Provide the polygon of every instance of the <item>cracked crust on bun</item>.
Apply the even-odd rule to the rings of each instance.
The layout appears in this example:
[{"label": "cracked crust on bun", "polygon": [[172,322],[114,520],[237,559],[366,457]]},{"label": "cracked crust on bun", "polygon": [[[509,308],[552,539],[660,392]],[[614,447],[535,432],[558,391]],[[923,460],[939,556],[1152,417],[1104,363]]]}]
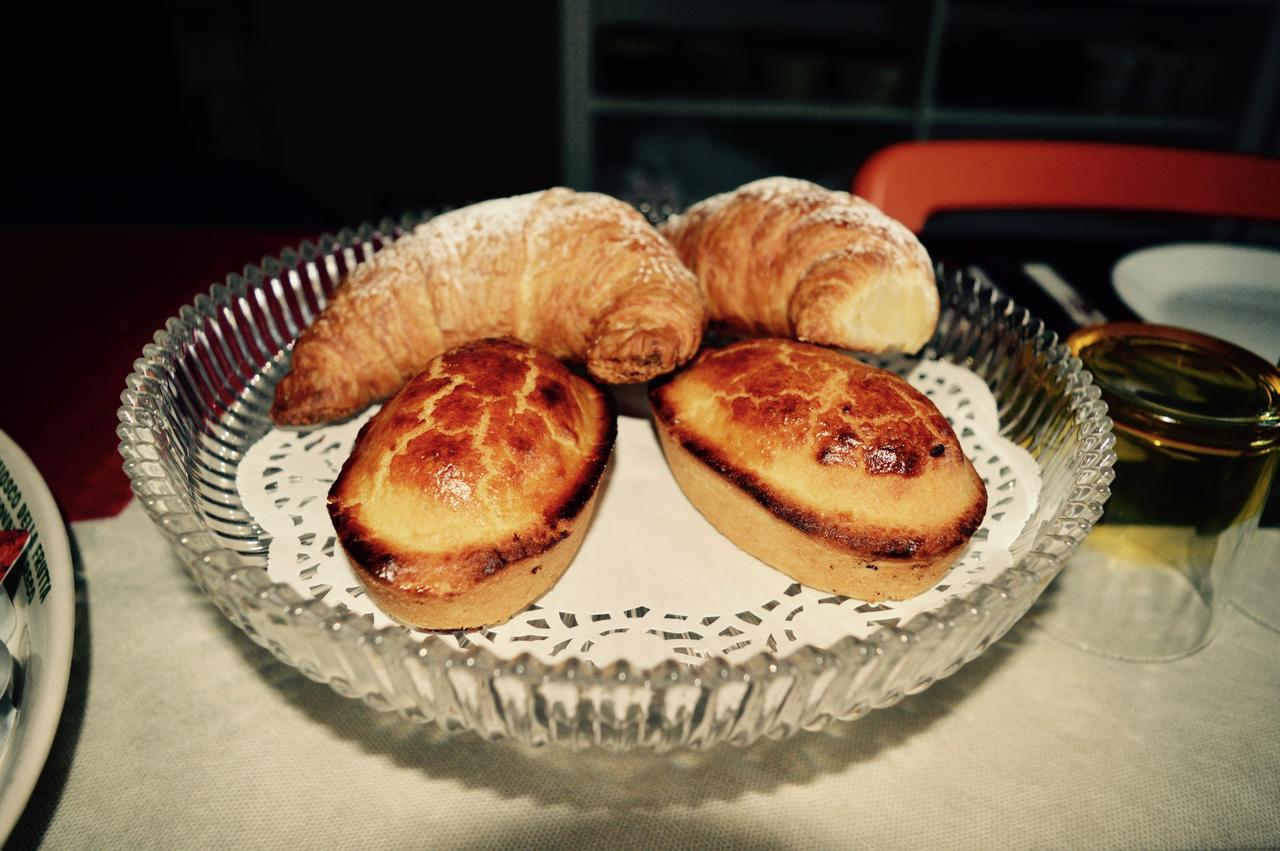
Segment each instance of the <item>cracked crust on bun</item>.
[{"label": "cracked crust on bun", "polygon": [[367,593],[383,611],[407,626],[433,630],[467,629],[502,622],[553,587],[580,547],[617,430],[610,398],[591,382],[572,373],[551,354],[512,339],[489,339],[463,345],[436,357],[362,428],[352,452],[328,496],[328,509],[342,545]]},{"label": "cracked crust on bun", "polygon": [[736,546],[810,587],[868,601],[907,599],[929,589],[943,576],[981,524],[987,508],[987,490],[948,423],[931,401],[896,374],[866,365],[836,351],[789,340],[765,338],[705,351],[690,367],[650,386],[650,399],[660,440],[675,478],[694,506]]}]

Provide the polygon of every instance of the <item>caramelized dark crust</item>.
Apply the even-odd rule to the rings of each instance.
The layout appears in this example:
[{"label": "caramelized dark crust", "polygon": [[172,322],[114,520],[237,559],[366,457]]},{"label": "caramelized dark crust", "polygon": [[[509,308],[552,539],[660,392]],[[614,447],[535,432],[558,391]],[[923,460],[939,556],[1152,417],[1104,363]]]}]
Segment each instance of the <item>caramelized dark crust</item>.
[{"label": "caramelized dark crust", "polygon": [[500,338],[467,344],[438,357],[362,428],[351,455],[330,492],[328,507],[339,537],[368,593],[391,615],[414,626],[436,629],[469,627],[504,620],[554,584],[581,541],[617,430],[611,399],[590,382],[569,372],[556,358],[525,344]]},{"label": "caramelized dark crust", "polygon": [[[922,579],[945,570],[980,525],[986,513],[986,491],[946,421],[929,400],[896,375],[869,367],[832,351],[789,341],[751,340],[702,354],[689,369],[651,385],[650,398],[659,432],[678,481],[708,519],[743,548],[808,583],[867,599],[920,592]],[[796,561],[803,550],[805,557],[823,562],[820,582]],[[891,575],[896,566],[912,578],[904,585]],[[761,523],[780,526],[771,537],[761,530]],[[752,507],[738,519],[725,512],[743,512],[742,502]],[[841,573],[853,570],[858,578],[850,584]],[[867,570],[885,577],[868,581]],[[766,518],[743,519],[758,511]]]},{"label": "caramelized dark crust", "polygon": [[[677,425],[678,417],[661,392],[665,378],[651,390],[650,397],[656,416],[686,451],[742,491],[763,508],[805,534],[819,537],[838,547],[884,559],[927,558],[948,552],[968,541],[981,524],[986,512],[986,499],[972,505],[956,522],[954,529],[929,533],[906,525],[895,527],[874,526],[852,529],[833,521],[831,517],[815,507],[790,499],[749,471],[730,463],[717,443],[702,439]],[[897,474],[907,477],[921,473],[917,470]]]},{"label": "caramelized dark crust", "polygon": [[813,506],[802,505],[785,497],[776,489],[772,489],[757,477],[728,463],[714,447],[690,437],[677,438],[684,449],[746,494],[760,506],[804,534],[811,535],[850,552],[884,560],[926,559],[944,554],[964,545],[979,527],[985,515],[986,502],[975,503],[956,522],[954,528],[941,532],[922,532],[907,525],[895,527],[871,526],[858,529],[847,528]]}]

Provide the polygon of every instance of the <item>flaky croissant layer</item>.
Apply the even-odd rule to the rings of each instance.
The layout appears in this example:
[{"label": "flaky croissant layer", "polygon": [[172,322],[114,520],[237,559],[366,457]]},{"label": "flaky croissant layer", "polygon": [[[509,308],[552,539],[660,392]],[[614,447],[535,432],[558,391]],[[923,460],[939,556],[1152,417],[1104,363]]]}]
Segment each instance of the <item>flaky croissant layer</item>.
[{"label": "flaky croissant layer", "polygon": [[702,201],[660,228],[698,279],[706,297],[711,319],[734,331],[751,335],[788,337],[865,352],[918,351],[934,334],[940,302],[930,258],[913,232],[862,198],[793,178],[770,177]]},{"label": "flaky croissant layer", "polygon": [[535,193],[480,203],[433,218],[357,267],[294,346],[291,370],[277,385],[271,415],[278,424],[304,425],[341,418],[395,392],[437,355],[464,342],[485,337],[512,336],[565,359],[584,362],[595,379],[611,383],[639,382],[670,371],[691,358],[699,346],[706,319],[705,301],[695,279],[670,246],[639,213],[625,203],[605,195],[555,188]]}]

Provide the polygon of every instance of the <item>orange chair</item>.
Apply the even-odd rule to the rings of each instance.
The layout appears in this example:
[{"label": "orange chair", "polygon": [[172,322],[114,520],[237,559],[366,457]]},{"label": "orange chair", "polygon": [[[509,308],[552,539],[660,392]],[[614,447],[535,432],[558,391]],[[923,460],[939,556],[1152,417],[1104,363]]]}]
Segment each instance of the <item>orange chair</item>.
[{"label": "orange chair", "polygon": [[1152,211],[1193,214],[1221,218],[1280,220],[1280,160],[1244,155],[1129,145],[1011,140],[1007,141],[930,141],[899,143],[880,150],[865,162],[854,181],[852,190],[919,233],[930,215],[943,211],[1037,209],[1067,209]]}]

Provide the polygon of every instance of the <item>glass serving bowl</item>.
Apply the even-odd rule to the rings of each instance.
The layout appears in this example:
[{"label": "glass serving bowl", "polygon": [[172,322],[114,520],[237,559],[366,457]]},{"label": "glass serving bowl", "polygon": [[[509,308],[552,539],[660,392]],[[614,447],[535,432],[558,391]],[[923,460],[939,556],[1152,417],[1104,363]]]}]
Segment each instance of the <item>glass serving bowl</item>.
[{"label": "glass serving bowl", "polygon": [[270,580],[265,569],[269,539],[242,507],[235,480],[238,464],[249,447],[271,428],[268,413],[274,385],[286,370],[291,346],[348,271],[417,223],[408,219],[325,237],[230,276],[168,321],[136,362],[119,409],[121,450],[133,490],[158,527],[168,536],[193,578],[232,621],[279,659],[344,695],[408,719],[527,743],[619,749],[747,744],[763,736],[779,738],[893,704],[954,672],[997,640],[1029,608],[1101,515],[1113,475],[1112,426],[1090,376],[1050,330],[989,285],[962,271],[938,270],[943,307],[936,335],[920,356],[945,359],[967,367],[988,383],[998,403],[1002,433],[1036,458],[1042,477],[1039,504],[1013,547],[1015,562],[989,583],[898,626],[884,626],[864,640],[851,636],[825,648],[806,646],[781,658],[765,651],[744,661],[708,660],[699,665],[669,661],[647,669],[623,661],[603,668],[573,657],[552,665],[526,655],[508,661],[477,645],[461,650],[442,641],[421,642],[399,627],[375,629],[368,620]]}]

